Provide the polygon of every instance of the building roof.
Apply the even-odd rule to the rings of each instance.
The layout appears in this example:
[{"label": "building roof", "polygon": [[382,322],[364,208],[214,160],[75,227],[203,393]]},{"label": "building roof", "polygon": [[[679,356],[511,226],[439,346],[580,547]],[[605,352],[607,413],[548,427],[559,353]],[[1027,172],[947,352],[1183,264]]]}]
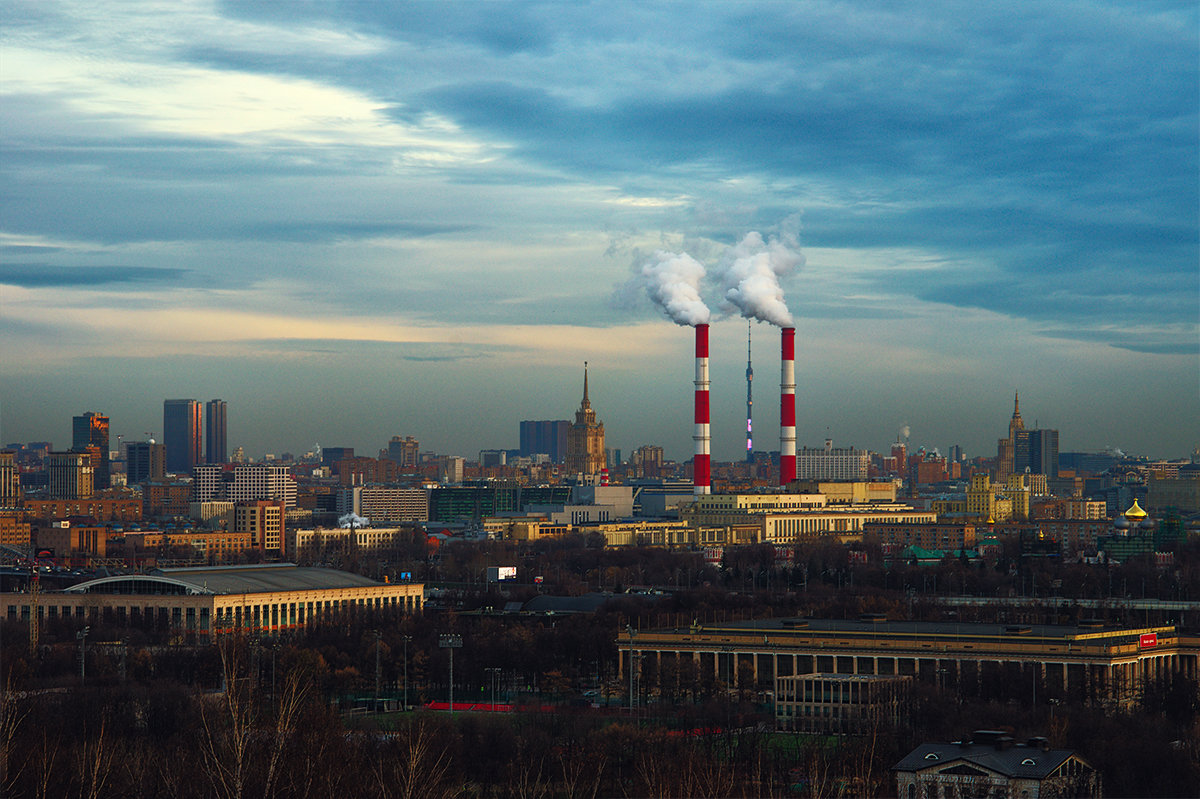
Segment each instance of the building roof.
[{"label": "building roof", "polygon": [[1075,754],[1072,750],[1044,749],[1040,746],[1021,743],[1014,745],[1010,739],[1003,739],[1005,743],[996,742],[976,743],[922,743],[894,766],[892,770],[912,772],[926,771],[966,773],[964,767],[976,766],[991,772],[1001,774],[1011,779],[1046,779]]},{"label": "building roof", "polygon": [[79,593],[117,593],[122,594],[167,593],[205,594],[213,595],[267,593],[285,591],[318,590],[380,586],[384,585],[368,578],[348,572],[324,568],[302,567],[288,563],[277,564],[158,569],[146,574],[128,574],[101,578],[78,584],[66,590]]},{"label": "building roof", "polygon": [[905,621],[886,619],[833,619],[773,618],[704,624],[702,629],[707,635],[722,632],[789,634],[807,638],[833,635],[871,639],[882,635],[910,637],[943,637],[957,640],[975,637],[1000,638],[1016,641],[1042,639],[1065,642],[1092,639],[1107,639],[1135,637],[1144,632],[1156,632],[1161,636],[1175,633],[1174,625],[1126,626],[1099,626],[1088,623],[1059,625],[1041,624],[1008,624],[944,621]]},{"label": "building roof", "polygon": [[569,613],[591,613],[596,611],[606,602],[613,599],[614,595],[606,592],[599,593],[594,592],[577,597],[561,596],[539,595],[527,601],[522,609],[527,612],[564,614]]}]

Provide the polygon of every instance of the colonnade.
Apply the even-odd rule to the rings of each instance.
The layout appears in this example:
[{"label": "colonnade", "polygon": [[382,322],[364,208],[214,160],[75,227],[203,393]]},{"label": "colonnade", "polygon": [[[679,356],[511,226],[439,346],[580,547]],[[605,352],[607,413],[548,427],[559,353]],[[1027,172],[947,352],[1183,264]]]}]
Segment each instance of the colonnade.
[{"label": "colonnade", "polygon": [[[984,685],[999,680],[1012,692],[1028,685],[1028,695],[1033,703],[1055,697],[1075,697],[1088,701],[1130,702],[1136,700],[1144,683],[1160,682],[1173,673],[1197,678],[1197,655],[1166,652],[1138,654],[1100,663],[1084,658],[1043,659],[1030,657],[1014,658],[918,653],[890,653],[883,655],[859,653],[793,652],[730,646],[713,649],[643,648],[634,644],[633,654],[641,663],[641,672],[651,667],[656,673],[664,663],[691,660],[698,674],[708,673],[731,687],[748,671],[755,685],[772,686],[775,678],[814,673],[857,675],[911,675],[916,679],[960,692],[981,693]],[[630,657],[628,645],[622,645],[620,653],[620,673],[627,679]],[[654,664],[648,667],[645,659],[652,659]]]}]

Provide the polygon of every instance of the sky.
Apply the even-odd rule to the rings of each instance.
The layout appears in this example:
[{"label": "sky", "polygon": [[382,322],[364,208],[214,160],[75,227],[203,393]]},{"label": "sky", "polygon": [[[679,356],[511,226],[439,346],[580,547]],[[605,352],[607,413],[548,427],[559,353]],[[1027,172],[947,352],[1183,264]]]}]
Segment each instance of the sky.
[{"label": "sky", "polygon": [[519,420],[574,418],[587,360],[591,400],[615,449],[657,443],[678,460],[692,453],[692,331],[666,317],[636,281],[663,252],[698,263],[696,293],[711,315],[713,458],[736,459],[744,453],[747,330],[753,333],[756,447],[778,449],[779,328],[742,319],[723,272],[745,241],[785,242],[796,257],[776,275],[778,294],[797,327],[798,443],[886,450],[907,425],[911,445],[993,455],[1019,390],[1025,424],[1060,429],[1060,448],[1180,458],[1200,445],[1200,12],[1195,2],[798,2],[748,3],[60,2],[8,0],[0,6],[0,442],[70,442],[70,417],[93,409],[110,415],[114,439],[161,435],[163,398],[226,399],[230,442],[252,456],[343,445],[371,455],[395,435],[415,435],[425,450],[474,457],[480,449],[517,447]]}]

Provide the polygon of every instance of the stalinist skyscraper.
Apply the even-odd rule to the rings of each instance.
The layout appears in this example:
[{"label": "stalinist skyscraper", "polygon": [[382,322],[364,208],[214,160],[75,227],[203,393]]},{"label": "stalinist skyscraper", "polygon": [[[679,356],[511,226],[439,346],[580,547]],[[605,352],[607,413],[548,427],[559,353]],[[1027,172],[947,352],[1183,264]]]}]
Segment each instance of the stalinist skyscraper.
[{"label": "stalinist skyscraper", "polygon": [[1001,482],[1006,480],[1008,476],[1023,467],[1023,463],[1028,460],[1028,436],[1025,432],[1025,426],[1019,410],[1019,393],[1014,393],[1014,410],[1009,425],[1008,438],[998,440],[996,468],[996,481]]},{"label": "stalinist skyscraper", "polygon": [[606,466],[605,435],[603,422],[598,421],[589,399],[588,386],[587,364],[585,361],[583,396],[580,408],[576,411],[575,420],[570,426],[567,432],[566,469],[567,474],[579,474],[590,475],[599,474]]}]

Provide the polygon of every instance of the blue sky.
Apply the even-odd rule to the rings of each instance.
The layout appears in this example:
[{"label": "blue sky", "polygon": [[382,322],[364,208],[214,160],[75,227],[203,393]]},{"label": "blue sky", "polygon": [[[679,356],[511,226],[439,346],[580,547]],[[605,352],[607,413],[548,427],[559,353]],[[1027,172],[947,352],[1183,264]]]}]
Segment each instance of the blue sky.
[{"label": "blue sky", "polygon": [[[519,419],[569,417],[579,401],[583,360],[592,363],[592,398],[615,448],[661,443],[674,458],[690,454],[691,334],[621,287],[657,249],[689,254],[710,269],[701,291],[713,311],[713,454],[724,460],[743,450],[745,322],[723,310],[716,271],[728,249],[754,230],[767,238],[794,229],[805,260],[781,285],[797,326],[799,443],[885,448],[906,423],[916,444],[993,452],[1019,389],[1026,421],[1060,429],[1063,450],[1106,448],[1177,458],[1200,444],[1200,16],[1194,3],[382,3],[27,3],[9,0],[0,13],[0,441],[69,440],[70,415],[98,409],[129,439],[160,429],[164,397],[226,398],[232,442],[255,454],[343,444],[371,453],[395,434],[418,436],[425,448],[471,456],[480,448],[516,446]],[[756,426],[764,449],[775,448],[778,332],[755,324]]]}]

